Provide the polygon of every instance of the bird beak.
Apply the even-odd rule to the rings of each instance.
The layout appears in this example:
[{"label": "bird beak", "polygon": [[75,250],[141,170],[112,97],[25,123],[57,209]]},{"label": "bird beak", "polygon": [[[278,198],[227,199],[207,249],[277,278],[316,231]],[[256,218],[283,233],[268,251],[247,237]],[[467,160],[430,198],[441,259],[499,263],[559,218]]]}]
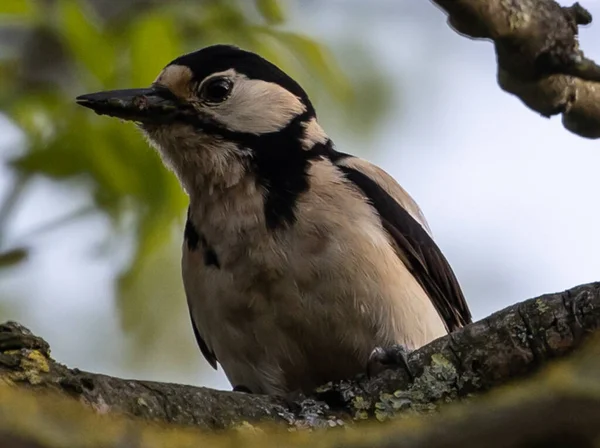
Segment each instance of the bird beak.
[{"label": "bird beak", "polygon": [[171,92],[166,88],[158,86],[153,86],[149,88],[114,90],[81,95],[76,98],[77,104],[91,109],[100,115],[106,115],[132,121],[147,123],[166,123],[174,121],[187,107]]}]

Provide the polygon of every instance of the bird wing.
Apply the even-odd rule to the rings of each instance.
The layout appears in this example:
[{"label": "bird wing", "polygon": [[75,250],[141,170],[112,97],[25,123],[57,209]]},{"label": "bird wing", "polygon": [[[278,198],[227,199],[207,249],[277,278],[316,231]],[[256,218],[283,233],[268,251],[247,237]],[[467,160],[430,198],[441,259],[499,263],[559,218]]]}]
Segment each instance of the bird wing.
[{"label": "bird wing", "polygon": [[201,352],[207,361],[213,368],[213,369],[217,370],[217,359],[215,354],[208,346],[200,334],[193,317],[193,316],[190,310],[190,316],[194,333],[199,347]]},{"label": "bird wing", "polygon": [[398,255],[426,292],[443,320],[448,331],[453,331],[471,322],[471,314],[458,282],[450,266],[433,239],[424,217],[415,202],[396,182],[392,177],[379,168],[362,159],[350,156],[338,158],[334,163],[347,179],[357,187],[366,197],[379,214],[383,226],[393,239],[396,245]]},{"label": "bird wing", "polygon": [[[189,300],[189,294],[186,290],[186,294],[188,298],[188,306],[194,334],[201,352],[209,364],[216,370],[217,368],[217,359],[215,354],[209,347],[201,335],[193,316],[191,304]],[[190,211],[188,207],[188,212],[184,234],[184,243],[188,251],[199,250],[200,236],[190,220]],[[185,275],[184,277],[184,286],[185,284]]]}]

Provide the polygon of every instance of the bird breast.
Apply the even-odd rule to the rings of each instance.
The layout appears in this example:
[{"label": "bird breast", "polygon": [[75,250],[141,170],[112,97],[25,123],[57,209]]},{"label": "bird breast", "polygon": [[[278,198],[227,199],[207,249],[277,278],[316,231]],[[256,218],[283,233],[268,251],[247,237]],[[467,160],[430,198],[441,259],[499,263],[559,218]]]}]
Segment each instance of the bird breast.
[{"label": "bird breast", "polygon": [[183,271],[185,288],[192,315],[203,338],[214,353],[233,384],[242,384],[255,392],[277,393],[295,389],[309,390],[325,381],[350,377],[364,370],[370,351],[375,347],[400,343],[415,348],[445,333],[444,326],[426,294],[398,257],[374,210],[358,193],[347,186],[330,165],[315,162],[311,167],[311,189],[299,198],[296,209],[296,222],[284,229],[270,230],[265,226],[262,195],[253,182],[239,184],[239,190],[211,200],[192,198],[191,219],[209,248],[216,254],[218,265],[207,265],[204,250],[192,250],[184,244]]}]

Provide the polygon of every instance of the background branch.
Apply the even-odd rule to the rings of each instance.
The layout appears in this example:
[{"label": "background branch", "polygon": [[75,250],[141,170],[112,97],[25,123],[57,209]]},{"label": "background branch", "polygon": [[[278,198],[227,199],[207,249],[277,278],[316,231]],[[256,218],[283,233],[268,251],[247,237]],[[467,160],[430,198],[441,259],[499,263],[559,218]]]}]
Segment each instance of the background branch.
[{"label": "background branch", "polygon": [[570,7],[562,7],[553,0],[431,0],[448,14],[449,25],[459,33],[471,38],[492,40],[496,51],[498,67],[498,83],[502,89],[519,97],[528,107],[546,117],[561,114],[564,127],[579,136],[590,138],[600,138],[600,67],[585,56],[578,43],[578,26],[591,24],[591,14],[577,3]]},{"label": "background branch", "polygon": [[374,415],[381,421],[403,412],[428,413],[436,409],[439,403],[456,400],[476,392],[481,392],[532,372],[551,359],[567,354],[582,343],[590,333],[600,327],[600,284],[594,283],[577,287],[562,293],[547,295],[509,307],[446,337],[437,340],[411,354],[408,362],[416,378],[411,382],[403,370],[388,370],[373,379],[362,378],[325,385],[317,390],[314,397],[292,402],[272,397],[220,391],[183,385],[121,379],[68,368],[50,359],[48,344],[18,324],[8,323],[0,326],[0,380],[33,388],[53,390],[76,398],[102,413],[121,413],[159,422],[192,425],[207,429],[223,429],[249,421],[274,421],[297,427],[328,427],[342,425],[351,420],[364,419]]}]

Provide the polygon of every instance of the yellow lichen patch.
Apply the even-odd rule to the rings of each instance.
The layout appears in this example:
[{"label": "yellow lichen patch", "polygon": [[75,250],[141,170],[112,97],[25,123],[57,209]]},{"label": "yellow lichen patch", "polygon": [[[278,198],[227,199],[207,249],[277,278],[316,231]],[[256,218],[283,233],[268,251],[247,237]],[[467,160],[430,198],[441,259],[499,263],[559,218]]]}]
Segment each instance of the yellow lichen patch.
[{"label": "yellow lichen patch", "polygon": [[546,312],[550,309],[544,300],[543,300],[539,298],[535,300],[535,303],[538,309],[541,313],[545,313]]},{"label": "yellow lichen patch", "polygon": [[21,365],[22,368],[30,370],[35,370],[39,372],[48,373],[50,370],[47,357],[37,350],[32,350],[27,353],[27,356],[22,358]]},{"label": "yellow lichen patch", "polygon": [[50,369],[47,358],[37,350],[31,350],[27,352],[26,356],[21,357],[20,367],[23,371],[19,372],[22,376],[22,380],[26,380],[33,385],[40,384],[42,380],[39,373],[48,373]]},{"label": "yellow lichen patch", "polygon": [[359,410],[355,412],[354,417],[353,415],[354,420],[367,420],[369,417],[369,415],[367,411],[361,410]]},{"label": "yellow lichen patch", "polygon": [[452,363],[446,358],[441,354],[437,353],[436,353],[431,356],[431,364],[434,366],[442,366],[442,367],[454,369],[454,367]]},{"label": "yellow lichen patch", "polygon": [[10,350],[3,352],[3,354],[14,358],[14,362],[20,367],[2,373],[0,377],[0,384],[12,384],[26,381],[33,385],[39,385],[42,381],[42,375],[50,372],[50,365],[48,359],[43,353],[38,350]]},{"label": "yellow lichen patch", "polygon": [[332,382],[328,382],[316,388],[315,391],[317,393],[324,393],[329,391],[332,390],[333,386],[333,384]]},{"label": "yellow lichen patch", "polygon": [[357,396],[352,399],[352,406],[354,407],[355,411],[353,418],[356,420],[366,420],[369,416],[368,411],[371,406],[371,400],[366,400],[361,396]]},{"label": "yellow lichen patch", "polygon": [[18,356],[21,354],[21,350],[5,350],[7,351],[3,351],[2,353],[7,355]]},{"label": "yellow lichen patch", "polygon": [[440,353],[436,353],[431,356],[430,364],[425,367],[422,374],[405,390],[398,390],[391,394],[381,394],[380,399],[375,405],[375,416],[378,421],[383,422],[398,417],[406,418],[417,415],[426,415],[439,410],[439,406],[458,400],[458,384],[461,378],[452,362]]}]

